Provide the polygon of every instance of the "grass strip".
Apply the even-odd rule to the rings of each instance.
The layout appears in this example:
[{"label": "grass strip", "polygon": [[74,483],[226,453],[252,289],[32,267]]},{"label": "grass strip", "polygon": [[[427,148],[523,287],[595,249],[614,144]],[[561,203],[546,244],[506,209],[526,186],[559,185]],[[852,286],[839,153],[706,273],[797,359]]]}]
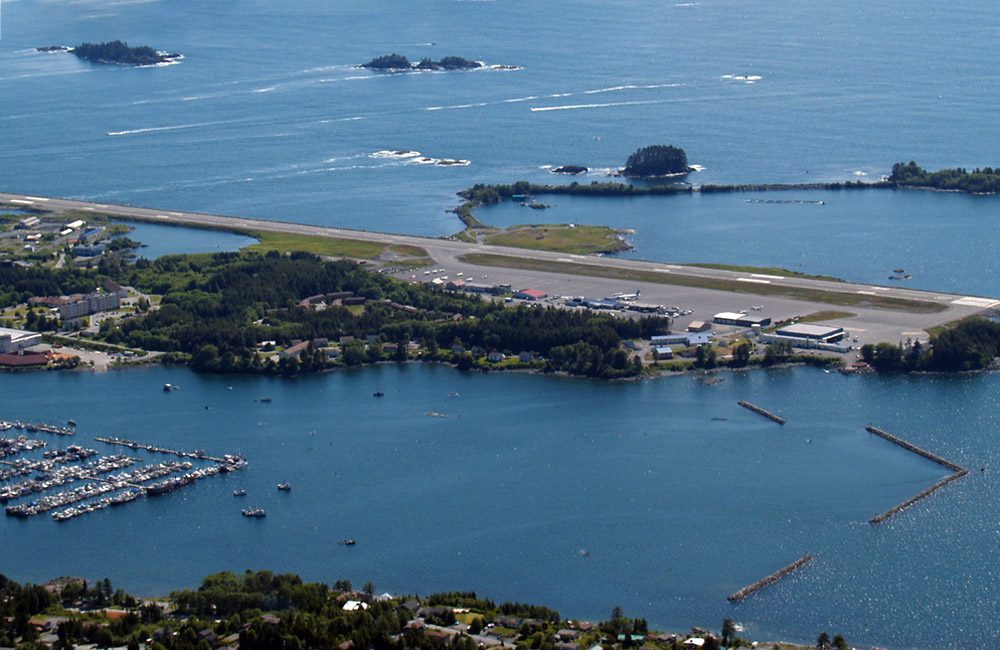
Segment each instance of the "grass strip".
[{"label": "grass strip", "polygon": [[461,256],[460,260],[469,264],[492,267],[521,269],[555,273],[673,285],[764,296],[778,296],[807,301],[849,306],[863,306],[915,313],[938,313],[948,308],[944,305],[932,302],[890,297],[821,290],[783,285],[749,283],[679,274],[585,264],[573,262],[560,262],[513,257],[495,254],[475,253]]},{"label": "grass strip", "polygon": [[745,265],[740,265],[709,263],[685,263],[684,266],[689,266],[709,269],[733,271],[735,272],[763,274],[791,277],[805,279],[812,279],[833,282],[843,282],[845,280],[831,276],[808,274],[790,270],[779,267],[760,267]]},{"label": "grass strip", "polygon": [[427,252],[419,247],[402,245],[389,246],[385,244],[352,239],[306,235],[265,231],[249,231],[248,235],[258,239],[258,243],[247,246],[246,250],[264,252],[275,250],[282,253],[300,251],[325,256],[372,260],[379,257],[389,249],[395,254],[405,257],[427,257]]}]

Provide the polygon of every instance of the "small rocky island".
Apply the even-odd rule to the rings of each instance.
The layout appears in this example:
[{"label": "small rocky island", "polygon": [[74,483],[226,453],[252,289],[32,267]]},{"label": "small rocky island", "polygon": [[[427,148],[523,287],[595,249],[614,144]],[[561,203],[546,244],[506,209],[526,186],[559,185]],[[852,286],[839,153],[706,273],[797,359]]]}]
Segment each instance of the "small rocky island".
[{"label": "small rocky island", "polygon": [[669,145],[653,145],[638,149],[630,155],[621,173],[624,177],[641,178],[651,178],[675,176],[682,176],[696,169],[688,165],[686,154],[683,149]]},{"label": "small rocky island", "polygon": [[377,57],[359,67],[376,70],[393,72],[404,71],[426,71],[443,70],[447,71],[477,69],[483,67],[483,63],[455,56],[447,56],[436,62],[428,57],[416,62],[412,62],[405,56],[394,53]]},{"label": "small rocky island", "polygon": [[552,173],[573,175],[577,175],[589,172],[589,168],[585,166],[575,165],[562,165],[551,170]]},{"label": "small rocky island", "polygon": [[131,47],[125,42],[117,40],[111,42],[97,43],[83,43],[75,47],[59,46],[48,46],[36,48],[41,52],[51,53],[58,52],[71,52],[79,58],[92,63],[124,65],[131,66],[150,66],[174,63],[183,58],[180,54],[158,51],[148,46],[141,46]]}]

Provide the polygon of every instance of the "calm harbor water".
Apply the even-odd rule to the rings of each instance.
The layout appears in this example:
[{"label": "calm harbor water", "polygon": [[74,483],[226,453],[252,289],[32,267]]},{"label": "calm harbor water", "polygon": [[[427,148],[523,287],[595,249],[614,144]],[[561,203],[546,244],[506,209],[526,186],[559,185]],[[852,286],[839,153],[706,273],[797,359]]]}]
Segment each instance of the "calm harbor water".
[{"label": "calm harbor water", "polygon": [[[65,573],[104,577],[140,593],[157,594],[196,583],[206,571],[260,568],[294,571],[312,579],[374,581],[380,590],[426,593],[436,589],[473,589],[492,597],[546,602],[569,616],[600,618],[616,605],[669,629],[716,625],[731,615],[756,636],[810,639],[821,629],[842,631],[854,642],[941,648],[953,641],[978,646],[996,638],[992,615],[1000,601],[999,562],[991,552],[1000,537],[1000,447],[992,434],[1000,423],[997,375],[956,378],[846,377],[806,368],[727,374],[721,384],[707,385],[690,376],[615,384],[524,375],[472,375],[441,367],[409,364],[295,379],[201,376],[179,369],[0,375],[6,419],[78,420],[78,438],[52,444],[85,443],[94,435],[117,435],[176,448],[245,453],[251,465],[242,473],[208,480],[170,495],[56,524],[46,516],[0,522],[5,554],[3,573],[34,581]],[[865,433],[871,421],[974,469],[972,475],[876,529],[866,519],[930,485],[946,473],[940,467]],[[808,551],[817,558],[807,570],[737,606],[726,603],[725,596]],[[790,420],[782,428],[735,405],[738,398],[761,404]],[[249,504],[268,508],[266,520],[246,520],[238,511]],[[293,483],[290,494],[274,489],[280,480]],[[182,388],[168,395],[160,390],[167,381]],[[245,500],[230,495],[236,486],[248,489]],[[336,545],[348,536],[357,540],[355,548]],[[375,385],[387,394],[382,400],[370,397]]]},{"label": "calm harbor water", "polygon": [[[347,577],[396,591],[469,588],[498,597],[546,602],[573,616],[604,618],[614,604],[666,627],[717,626],[726,614],[744,622],[751,634],[809,640],[821,629],[840,630],[853,642],[908,647],[987,646],[998,640],[992,618],[1000,603],[995,552],[1000,534],[997,378],[848,378],[805,369],[733,375],[710,387],[685,377],[630,384],[601,384],[523,376],[468,376],[446,369],[409,365],[291,380],[197,376],[175,368],[93,373],[0,375],[3,417],[79,421],[82,436],[109,434],[250,456],[247,472],[58,525],[48,519],[0,522],[5,552],[0,571],[25,580],[82,573],[150,594],[189,585],[216,569],[274,568],[326,580]],[[455,192],[476,182],[553,181],[551,165],[583,164],[599,170],[580,181],[600,180],[640,145],[670,141],[705,168],[692,182],[792,182],[879,178],[895,161],[914,159],[927,167],[997,165],[992,111],[998,102],[1000,12],[984,0],[940,4],[705,1],[562,2],[427,0],[422,3],[209,1],[199,3],[7,0],[0,51],[0,186],[10,191],[437,236],[457,231]],[[738,195],[584,202],[558,196],[545,214],[504,206],[482,213],[494,223],[555,220],[635,227],[636,256],[666,260],[758,264],[883,283],[893,268],[905,267],[918,287],[996,296],[997,203],[992,199],[922,193],[802,193],[825,206],[755,204]],[[870,420],[979,471],[885,526],[871,530],[866,519],[938,480],[938,468],[862,433]],[[182,64],[153,69],[90,66],[70,55],[37,53],[33,47],[116,39],[184,53]],[[402,75],[371,74],[355,65],[392,50],[415,58],[455,54],[521,69]],[[809,550],[818,560],[802,574],[734,608],[723,597]],[[146,231],[160,252],[238,247],[239,241]],[[230,492],[240,484],[270,513],[265,521],[244,521]],[[781,429],[734,406],[743,397],[789,417]],[[439,166],[379,152],[416,149],[428,158],[469,160],[468,166]],[[295,483],[291,495],[273,490],[281,479]],[[376,384],[388,393],[383,401],[368,397]],[[335,545],[344,536],[359,539],[353,549]],[[184,388],[165,396],[165,381]]]},{"label": "calm harbor water", "polygon": [[164,255],[179,254],[206,253],[235,251],[257,242],[254,238],[234,233],[212,230],[205,230],[136,222],[128,224],[134,229],[126,236],[136,241],[141,242],[145,245],[135,251],[135,256],[153,259]]}]

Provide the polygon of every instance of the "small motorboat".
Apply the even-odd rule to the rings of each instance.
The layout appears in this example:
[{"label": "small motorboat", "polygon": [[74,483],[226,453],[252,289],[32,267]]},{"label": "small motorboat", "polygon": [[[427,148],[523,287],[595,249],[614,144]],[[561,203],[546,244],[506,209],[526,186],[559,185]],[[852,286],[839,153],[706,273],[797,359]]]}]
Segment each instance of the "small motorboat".
[{"label": "small motorboat", "polygon": [[347,538],[349,539],[345,539],[338,542],[339,545],[348,546],[352,546],[356,544],[356,540],[355,540],[351,538]]},{"label": "small motorboat", "polygon": [[262,508],[248,508],[241,511],[244,517],[259,518],[266,517],[266,511]]},{"label": "small motorboat", "polygon": [[244,488],[240,488],[233,491],[233,496],[237,497],[246,496],[247,492]]},{"label": "small motorboat", "polygon": [[282,482],[277,484],[277,489],[281,491],[290,491],[291,489],[291,485],[286,482]]}]

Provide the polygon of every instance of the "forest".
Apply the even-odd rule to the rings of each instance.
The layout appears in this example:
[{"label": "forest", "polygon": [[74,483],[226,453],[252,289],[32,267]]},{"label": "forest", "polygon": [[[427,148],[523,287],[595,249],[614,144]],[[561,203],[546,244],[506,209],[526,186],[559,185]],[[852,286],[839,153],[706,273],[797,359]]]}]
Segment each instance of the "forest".
[{"label": "forest", "polygon": [[952,168],[929,172],[913,161],[907,163],[895,163],[888,181],[897,187],[908,187],[929,188],[948,191],[959,191],[975,194],[995,194],[1000,192],[1000,170],[988,167],[974,169],[970,171],[963,168]]},{"label": "forest", "polygon": [[931,337],[929,347],[916,342],[906,345],[886,343],[868,344],[862,347],[862,359],[880,372],[912,372],[916,371],[959,372],[979,370],[989,367],[1000,354],[1000,323],[981,317],[975,317],[961,321],[953,327],[947,328]]},{"label": "forest", "polygon": [[[452,346],[502,351],[510,355],[526,351],[546,358],[543,370],[600,377],[627,377],[641,372],[641,363],[621,348],[622,339],[646,337],[665,331],[667,322],[657,317],[629,320],[593,313],[531,306],[507,307],[502,303],[445,291],[427,285],[407,283],[366,270],[363,266],[348,261],[326,262],[306,252],[287,255],[221,252],[213,255],[166,256],[153,261],[141,259],[132,265],[108,257],[93,271],[0,268],[0,306],[16,304],[36,295],[51,295],[100,285],[106,277],[147,294],[162,296],[158,307],[119,321],[104,320],[98,337],[105,342],[170,353],[166,359],[189,363],[196,371],[290,374],[320,370],[334,365],[353,365],[410,358],[410,342],[418,343],[420,359],[458,361],[460,367],[472,367],[464,358],[453,359]],[[280,348],[298,341],[326,339],[335,343],[343,337],[353,337],[357,340],[344,346],[342,358],[331,363],[312,347],[298,357],[268,363],[257,351],[258,342],[275,341]],[[298,303],[309,296],[348,291],[365,302],[360,306],[332,305],[324,310],[304,309]],[[396,344],[392,354],[383,351],[384,343]]]}]

